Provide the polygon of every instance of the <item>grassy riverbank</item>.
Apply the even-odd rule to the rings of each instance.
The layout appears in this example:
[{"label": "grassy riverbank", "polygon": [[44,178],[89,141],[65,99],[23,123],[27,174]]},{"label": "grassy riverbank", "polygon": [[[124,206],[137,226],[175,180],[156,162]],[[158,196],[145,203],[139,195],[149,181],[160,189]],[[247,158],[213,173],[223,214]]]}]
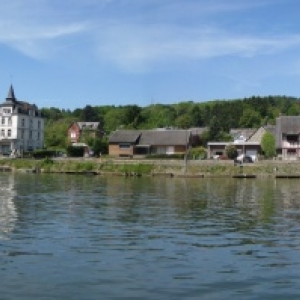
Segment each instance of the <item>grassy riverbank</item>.
[{"label": "grassy riverbank", "polygon": [[32,171],[50,173],[91,173],[103,175],[144,176],[149,175],[153,176],[157,175],[191,177],[220,177],[235,176],[241,174],[260,176],[300,176],[300,162],[296,161],[291,161],[287,162],[281,161],[262,161],[251,164],[236,165],[231,161],[190,161],[186,162],[178,160],[136,160],[106,159],[51,159],[36,160],[32,159],[9,159],[5,158],[0,160],[0,167],[4,167],[9,168],[14,171]]}]

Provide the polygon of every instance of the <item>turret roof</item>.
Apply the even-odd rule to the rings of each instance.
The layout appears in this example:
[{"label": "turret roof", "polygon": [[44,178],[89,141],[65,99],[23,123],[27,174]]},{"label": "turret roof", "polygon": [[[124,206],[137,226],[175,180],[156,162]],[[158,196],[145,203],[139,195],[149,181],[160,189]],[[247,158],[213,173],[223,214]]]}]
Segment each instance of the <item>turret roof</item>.
[{"label": "turret roof", "polygon": [[16,100],[13,87],[11,84],[10,86],[6,100],[9,101],[16,101]]}]

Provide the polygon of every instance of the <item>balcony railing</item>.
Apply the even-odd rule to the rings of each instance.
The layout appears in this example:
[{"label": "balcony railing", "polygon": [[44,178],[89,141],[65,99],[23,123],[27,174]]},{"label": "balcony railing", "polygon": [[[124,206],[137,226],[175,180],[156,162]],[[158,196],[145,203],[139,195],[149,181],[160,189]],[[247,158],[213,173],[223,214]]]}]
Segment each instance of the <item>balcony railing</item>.
[{"label": "balcony railing", "polygon": [[293,142],[283,141],[282,143],[282,147],[285,148],[292,148],[290,149],[300,148],[300,143],[298,142]]}]

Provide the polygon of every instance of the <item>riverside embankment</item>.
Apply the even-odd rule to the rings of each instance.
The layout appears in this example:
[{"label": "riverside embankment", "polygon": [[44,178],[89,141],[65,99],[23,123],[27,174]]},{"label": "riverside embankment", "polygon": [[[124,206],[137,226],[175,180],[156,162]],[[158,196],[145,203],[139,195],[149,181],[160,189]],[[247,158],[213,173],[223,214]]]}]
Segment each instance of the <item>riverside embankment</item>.
[{"label": "riverside embankment", "polygon": [[251,164],[235,165],[233,161],[226,160],[222,161],[204,160],[190,160],[186,161],[180,160],[154,160],[136,159],[86,158],[61,158],[37,160],[33,159],[12,159],[4,158],[0,160],[0,171],[41,172],[50,173],[85,174],[127,176],[159,176],[182,177],[250,177],[281,177],[300,178],[300,162],[296,161],[285,161],[271,160],[259,161]]}]

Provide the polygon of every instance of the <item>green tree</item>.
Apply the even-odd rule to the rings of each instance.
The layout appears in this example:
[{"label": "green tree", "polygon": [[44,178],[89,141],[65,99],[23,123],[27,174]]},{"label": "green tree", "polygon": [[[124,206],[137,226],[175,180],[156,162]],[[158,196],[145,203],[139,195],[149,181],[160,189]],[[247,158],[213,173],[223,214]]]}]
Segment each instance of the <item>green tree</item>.
[{"label": "green tree", "polygon": [[143,122],[140,124],[139,128],[147,129],[151,129],[155,128],[164,127],[175,126],[176,115],[177,117],[175,109],[172,106],[168,105],[156,104],[157,105],[152,105],[142,109],[140,116]]},{"label": "green tree", "polygon": [[63,120],[55,121],[47,121],[45,127],[45,146],[48,148],[65,148],[67,144],[68,141],[67,130],[71,122],[67,119],[61,119]]},{"label": "green tree", "polygon": [[185,129],[189,128],[193,125],[191,116],[189,115],[184,114],[184,115],[179,116],[176,120],[176,126],[180,128]]},{"label": "green tree", "polygon": [[96,140],[95,138],[94,144],[92,148],[93,150],[95,155],[106,154],[108,153],[108,140],[104,138],[101,139],[97,138]]},{"label": "green tree", "polygon": [[96,109],[93,107],[89,105],[88,105],[83,109],[82,110],[80,115],[80,119],[85,122],[98,122],[99,120],[98,114]]},{"label": "green tree", "polygon": [[64,117],[60,109],[52,107],[49,108],[42,108],[41,110],[42,116],[46,119],[50,121],[51,120],[58,120]]},{"label": "green tree", "polygon": [[245,109],[240,119],[239,126],[245,128],[254,128],[259,126],[261,122],[262,119],[261,118],[260,113],[251,108],[246,108],[248,109]]},{"label": "green tree", "polygon": [[238,152],[236,146],[232,144],[228,144],[225,148],[225,152],[228,158],[233,159],[234,159],[238,156]]},{"label": "green tree", "polygon": [[110,132],[126,127],[124,110],[121,108],[115,108],[110,110],[105,114],[104,119],[104,124],[105,130],[106,132]]},{"label": "green tree", "polygon": [[223,131],[222,128],[221,124],[219,120],[216,116],[213,116],[209,125],[209,140],[212,141],[219,141],[221,140],[222,132]]},{"label": "green tree", "polygon": [[266,158],[271,158],[275,156],[276,155],[276,151],[275,138],[273,134],[269,132],[266,132],[263,136],[262,138],[261,145],[263,151]]}]

